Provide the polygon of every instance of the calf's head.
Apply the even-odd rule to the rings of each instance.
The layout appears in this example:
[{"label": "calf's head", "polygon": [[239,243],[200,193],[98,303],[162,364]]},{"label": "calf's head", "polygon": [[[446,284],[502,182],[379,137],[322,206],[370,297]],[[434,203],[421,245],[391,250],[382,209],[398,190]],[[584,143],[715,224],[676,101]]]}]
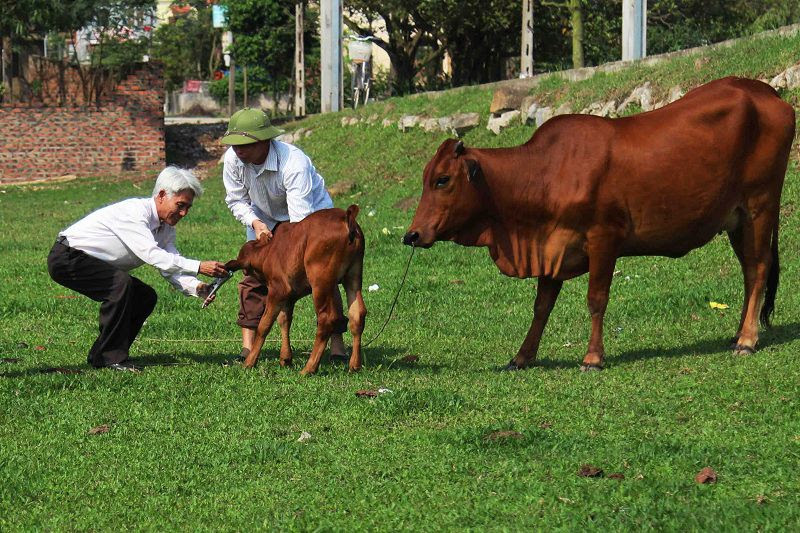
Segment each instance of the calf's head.
[{"label": "calf's head", "polygon": [[425,167],[423,174],[423,192],[412,222],[403,239],[404,244],[428,248],[437,240],[453,240],[467,223],[485,208],[481,199],[482,196],[475,184],[482,176],[480,166],[475,157],[470,155],[462,142],[451,139],[442,143],[434,156]]}]

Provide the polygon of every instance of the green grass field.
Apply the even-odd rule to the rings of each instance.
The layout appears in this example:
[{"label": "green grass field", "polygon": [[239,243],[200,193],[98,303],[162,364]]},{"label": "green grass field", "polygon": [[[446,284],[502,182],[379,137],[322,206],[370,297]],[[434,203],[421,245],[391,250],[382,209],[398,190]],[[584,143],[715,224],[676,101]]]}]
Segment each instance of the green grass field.
[{"label": "green grass field", "polygon": [[[252,371],[222,364],[239,351],[234,284],[227,284],[209,309],[173,291],[152,268],[140,268],[137,275],[157,289],[160,300],[131,354],[147,367],[140,375],[89,369],[84,356],[96,333],[97,305],[53,283],[46,273],[46,256],[58,231],[96,207],[131,196],[149,196],[153,182],[86,178],[66,183],[0,187],[0,213],[5,229],[0,248],[0,530],[580,530],[792,530],[800,527],[800,366],[796,355],[800,344],[800,237],[797,232],[800,185],[795,152],[784,190],[780,240],[782,273],[773,328],[762,334],[760,350],[750,357],[733,357],[727,345],[737,326],[743,290],[739,265],[723,236],[682,259],[621,258],[606,319],[606,371],[580,373],[589,330],[585,277],[566,283],[541,343],[539,366],[522,372],[499,372],[518,349],[530,323],[536,281],[503,278],[483,249],[467,249],[446,242],[416,253],[393,319],[365,354],[365,370],[353,375],[324,361],[318,375],[306,379],[297,374],[311,349],[315,318],[308,298],[298,303],[293,329],[296,369],[278,368],[276,330],[271,334],[258,367]],[[364,287],[369,314],[364,339],[372,338],[386,317],[411,249],[399,243],[412,215],[424,165],[446,135],[363,125],[341,128],[339,115],[313,117],[290,126],[312,128],[314,133],[300,143],[329,183],[347,179],[357,183],[352,192],[335,200],[339,208],[358,202],[367,242]],[[708,54],[707,60],[640,68],[571,85],[554,79],[538,89],[543,98],[577,103],[606,98],[610,87],[634,87],[643,75],[664,91],[678,82],[687,86],[727,74],[770,76],[792,64],[800,52],[800,37],[760,39]],[[244,233],[225,207],[219,169],[204,184],[208,190],[178,228],[179,248],[189,257],[224,260],[235,258]],[[480,111],[485,125],[466,134],[466,145],[510,146],[528,139],[533,128],[519,125],[496,137],[485,129],[491,90],[475,88],[368,105],[356,115],[395,118],[406,112],[439,117],[457,111]],[[717,484],[697,484],[695,474],[708,465],[718,473]],[[585,463],[603,469],[603,477],[580,477],[578,472]],[[390,389],[373,399],[355,396],[358,389]],[[728,310],[711,309],[711,301],[729,304]],[[89,431],[106,424],[108,432]]]}]

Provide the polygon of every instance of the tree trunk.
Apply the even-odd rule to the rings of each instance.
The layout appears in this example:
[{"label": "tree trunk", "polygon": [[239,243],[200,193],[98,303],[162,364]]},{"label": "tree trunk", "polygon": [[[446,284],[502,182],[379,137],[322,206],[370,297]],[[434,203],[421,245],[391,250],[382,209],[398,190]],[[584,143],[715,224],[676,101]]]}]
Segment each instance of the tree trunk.
[{"label": "tree trunk", "polygon": [[12,85],[12,39],[8,36],[2,36],[2,57],[0,58],[2,70],[3,100],[9,102],[13,102]]},{"label": "tree trunk", "polygon": [[581,0],[570,0],[568,6],[571,16],[572,38],[572,52],[573,68],[580,68],[584,67],[584,46],[583,48],[584,34]]}]

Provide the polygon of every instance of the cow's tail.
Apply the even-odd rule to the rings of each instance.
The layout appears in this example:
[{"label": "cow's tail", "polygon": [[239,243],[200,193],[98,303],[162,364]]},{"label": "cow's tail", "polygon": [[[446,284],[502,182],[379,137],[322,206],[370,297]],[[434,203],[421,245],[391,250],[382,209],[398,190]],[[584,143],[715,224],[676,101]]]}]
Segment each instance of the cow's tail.
[{"label": "cow's tail", "polygon": [[767,279],[764,302],[761,310],[760,317],[761,324],[766,328],[771,327],[770,318],[774,311],[776,295],[779,283],[779,277],[780,271],[778,249],[778,224],[776,220],[771,241],[771,249],[772,259],[770,268]]},{"label": "cow's tail", "polygon": [[359,208],[356,204],[352,204],[347,208],[346,215],[346,221],[348,229],[348,235],[349,243],[352,244],[359,232],[359,227],[356,221],[356,218],[359,212]]}]

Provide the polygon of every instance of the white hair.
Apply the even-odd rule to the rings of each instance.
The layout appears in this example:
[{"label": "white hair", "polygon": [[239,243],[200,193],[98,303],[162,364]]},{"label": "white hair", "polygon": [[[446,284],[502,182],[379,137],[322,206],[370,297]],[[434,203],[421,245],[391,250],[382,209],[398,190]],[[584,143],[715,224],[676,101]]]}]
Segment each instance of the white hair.
[{"label": "white hair", "polygon": [[153,197],[157,196],[162,189],[168,196],[172,196],[182,191],[189,190],[193,192],[195,197],[200,197],[203,193],[203,189],[199,181],[191,170],[180,168],[176,166],[169,166],[161,171],[155,183],[153,191]]}]

